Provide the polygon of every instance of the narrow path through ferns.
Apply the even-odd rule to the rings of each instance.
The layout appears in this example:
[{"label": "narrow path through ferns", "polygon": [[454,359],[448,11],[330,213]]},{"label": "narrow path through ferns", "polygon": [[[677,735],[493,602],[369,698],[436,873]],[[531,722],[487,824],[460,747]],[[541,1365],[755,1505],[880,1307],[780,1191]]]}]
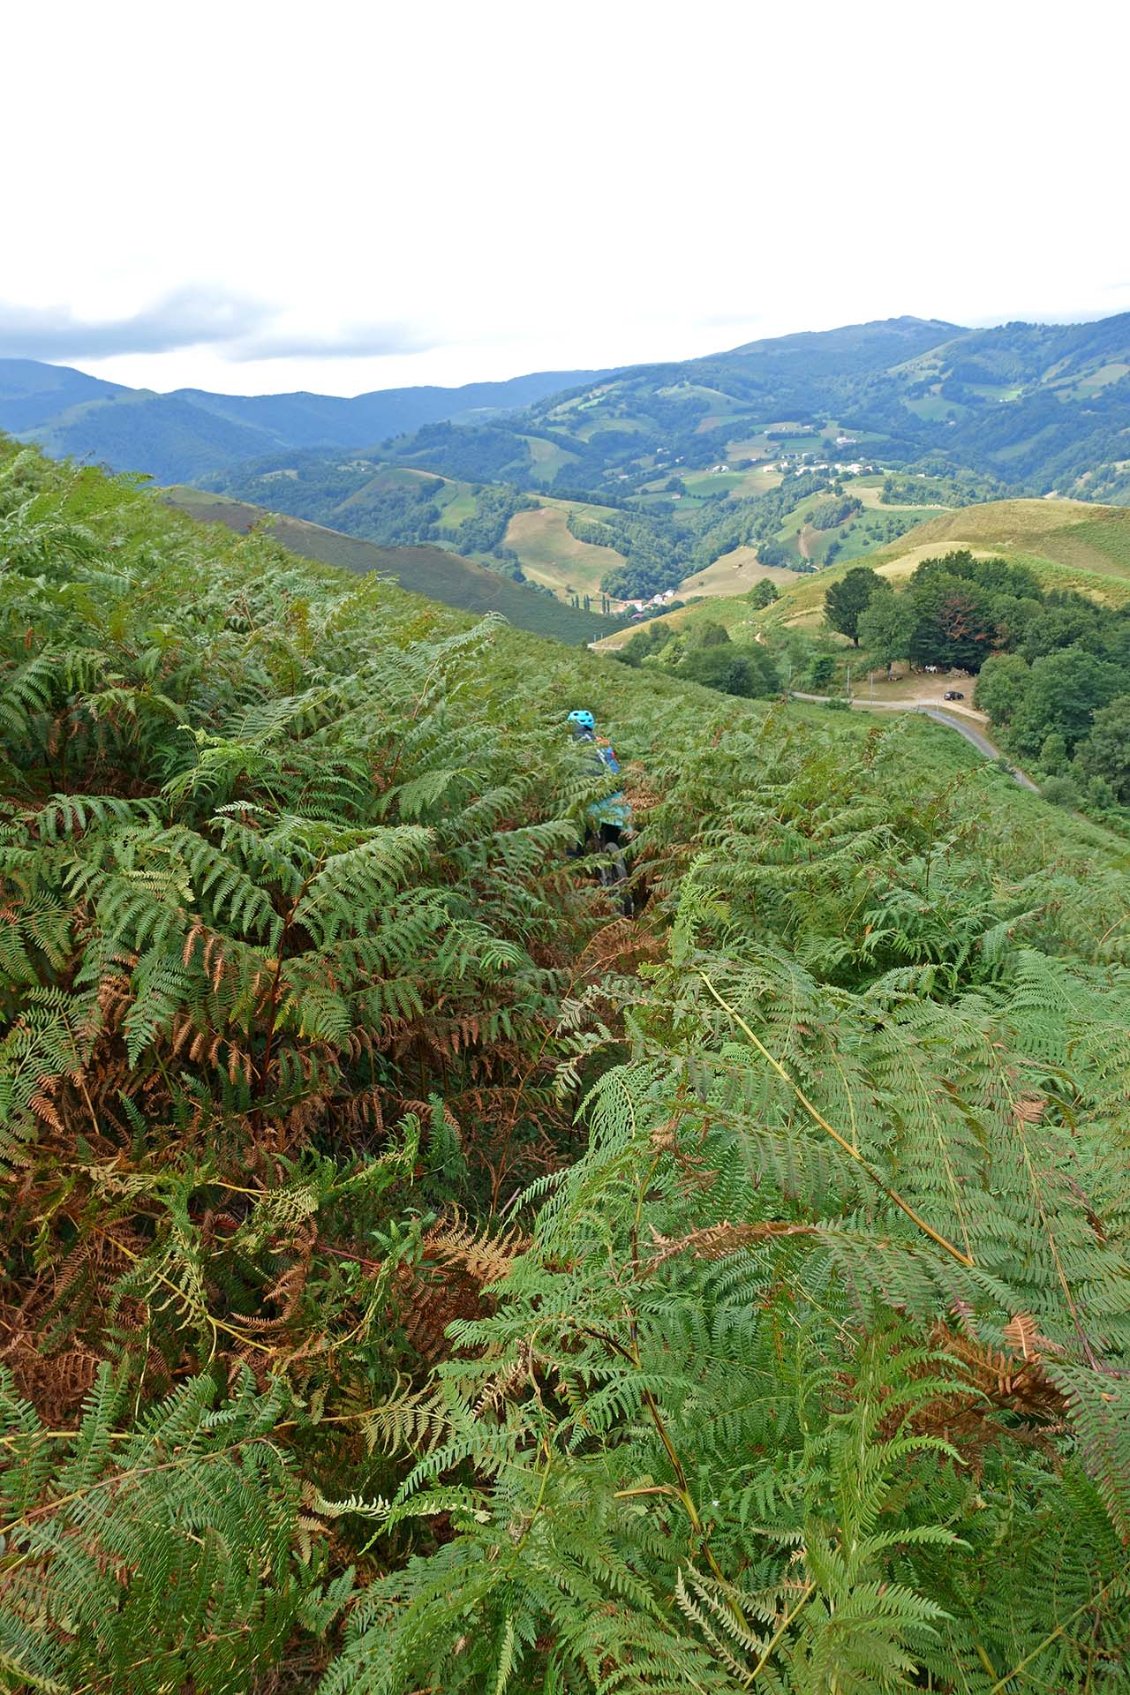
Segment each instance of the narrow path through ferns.
[{"label": "narrow path through ferns", "polygon": [[[0,446],[0,1133],[5,1223],[0,1299],[0,1688],[83,1694],[319,1695],[618,1695],[755,1690],[815,1695],[925,1688],[951,1695],[1122,1688],[1130,1645],[1130,1301],[1128,858],[1126,845],[1019,792],[931,728],[742,703],[612,664],[289,558],[271,540],[201,531],[133,487]],[[581,700],[614,726],[640,828],[633,864],[643,917],[628,924],[568,860],[595,790],[560,721]]]}]

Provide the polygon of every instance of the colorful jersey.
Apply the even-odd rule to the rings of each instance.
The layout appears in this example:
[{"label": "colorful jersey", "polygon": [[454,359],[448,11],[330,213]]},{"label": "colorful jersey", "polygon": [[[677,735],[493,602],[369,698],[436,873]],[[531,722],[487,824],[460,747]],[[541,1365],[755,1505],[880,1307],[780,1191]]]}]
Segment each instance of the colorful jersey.
[{"label": "colorful jersey", "polygon": [[[622,792],[618,791],[592,804],[588,810],[591,817],[599,823],[624,828],[630,820],[631,808]],[[597,740],[594,736],[594,770],[598,760],[601,770],[609,770],[614,774],[619,774],[620,766],[612,745],[604,740]]]}]

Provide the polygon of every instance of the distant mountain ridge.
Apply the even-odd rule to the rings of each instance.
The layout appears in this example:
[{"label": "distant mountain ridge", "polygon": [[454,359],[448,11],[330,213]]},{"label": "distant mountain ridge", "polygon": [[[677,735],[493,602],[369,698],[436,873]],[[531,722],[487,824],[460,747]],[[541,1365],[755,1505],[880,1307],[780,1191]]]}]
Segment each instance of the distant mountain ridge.
[{"label": "distant mountain ridge", "polygon": [[380,390],[350,398],[304,393],[236,397],[188,388],[164,394],[103,381],[73,369],[25,359],[0,359],[0,430],[38,442],[48,453],[144,473],[162,482],[190,481],[283,448],[353,451],[373,448],[388,437],[447,420],[475,421],[529,406],[549,394],[606,377],[605,371],[545,372],[451,388],[427,386]]},{"label": "distant mountain ridge", "polygon": [[907,317],[759,342],[676,365],[627,368],[602,383],[533,403],[526,428],[544,428],[578,456],[576,487],[597,488],[604,486],[629,478],[644,449],[696,464],[725,458],[742,436],[787,420],[823,432],[832,424],[852,437],[864,454],[896,465],[917,464],[944,473],[965,470],[999,479],[1026,493],[1052,492],[1115,501],[1130,499],[1130,312],[1092,323],[1063,325],[1013,323],[981,330]]},{"label": "distant mountain ridge", "polygon": [[[910,358],[927,348],[970,333],[960,326],[943,320],[924,320],[908,315],[825,331],[807,331],[774,338],[763,338],[740,346],[721,356],[729,361],[765,361],[780,368],[802,365],[807,377],[840,376],[888,368],[896,362],[900,351]],[[711,365],[719,355],[685,362],[692,367]]]},{"label": "distant mountain ridge", "polygon": [[[454,482],[632,508],[653,527],[664,512],[674,519],[677,481],[690,472],[787,460],[790,467],[852,457],[928,476],[986,479],[994,492],[1130,503],[1130,317],[1129,313],[1076,325],[1010,323],[981,330],[909,316],[766,339],[695,359],[592,371],[537,373],[497,383],[392,389],[346,399],[310,393],[230,397],[188,388],[165,396],[101,382],[80,372],[25,360],[0,361],[0,427],[41,444],[50,453],[147,473],[162,483],[196,483],[390,541],[388,514],[387,466],[449,480],[437,529],[447,528]],[[371,493],[383,509],[377,530],[357,508],[360,480],[379,474]],[[453,544],[483,555],[500,545],[462,535]],[[431,497],[426,480],[415,489],[425,504]]]}]

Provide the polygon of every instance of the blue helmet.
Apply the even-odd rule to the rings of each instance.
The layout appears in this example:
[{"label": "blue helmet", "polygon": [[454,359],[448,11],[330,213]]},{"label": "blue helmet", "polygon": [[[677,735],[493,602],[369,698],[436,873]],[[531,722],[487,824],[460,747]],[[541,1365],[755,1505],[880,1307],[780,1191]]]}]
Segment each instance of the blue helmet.
[{"label": "blue helmet", "polygon": [[593,731],[595,727],[595,718],[591,711],[581,709],[571,711],[568,715],[568,722],[584,730]]}]

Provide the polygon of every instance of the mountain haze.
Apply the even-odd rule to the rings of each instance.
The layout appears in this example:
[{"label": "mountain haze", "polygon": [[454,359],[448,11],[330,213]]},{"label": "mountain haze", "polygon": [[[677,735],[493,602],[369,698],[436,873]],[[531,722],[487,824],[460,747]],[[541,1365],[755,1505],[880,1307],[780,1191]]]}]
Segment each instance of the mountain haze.
[{"label": "mountain haze", "polygon": [[104,464],[115,470],[140,471],[164,483],[191,480],[281,448],[348,450],[371,448],[388,436],[447,419],[473,420],[533,404],[545,395],[606,375],[601,372],[549,372],[453,388],[417,387],[377,391],[350,398],[299,393],[257,396],[222,395],[188,388],[163,395],[106,382],[69,368],[24,359],[0,360],[0,430],[34,441],[52,455]]},{"label": "mountain haze", "polygon": [[[725,456],[744,435],[783,423],[848,432],[865,452],[896,465],[919,464],[994,476],[1019,493],[1054,492],[1110,500],[1130,495],[1130,313],[1075,326],[1013,323],[974,331],[943,321],[904,317],[756,341],[706,357],[596,372],[551,372],[451,389],[424,387],[377,391],[349,399],[309,394],[233,396],[188,389],[165,395],[136,391],[28,360],[0,361],[0,428],[40,442],[49,452],[145,472],[163,481],[195,481],[229,473],[240,463],[290,451],[373,452],[382,441],[447,423],[457,428],[460,449],[482,426],[543,439],[538,452],[513,447],[481,477],[532,487],[616,488],[620,482],[638,483],[664,454],[694,467]],[[466,475],[432,450],[425,465],[441,474]]]}]

